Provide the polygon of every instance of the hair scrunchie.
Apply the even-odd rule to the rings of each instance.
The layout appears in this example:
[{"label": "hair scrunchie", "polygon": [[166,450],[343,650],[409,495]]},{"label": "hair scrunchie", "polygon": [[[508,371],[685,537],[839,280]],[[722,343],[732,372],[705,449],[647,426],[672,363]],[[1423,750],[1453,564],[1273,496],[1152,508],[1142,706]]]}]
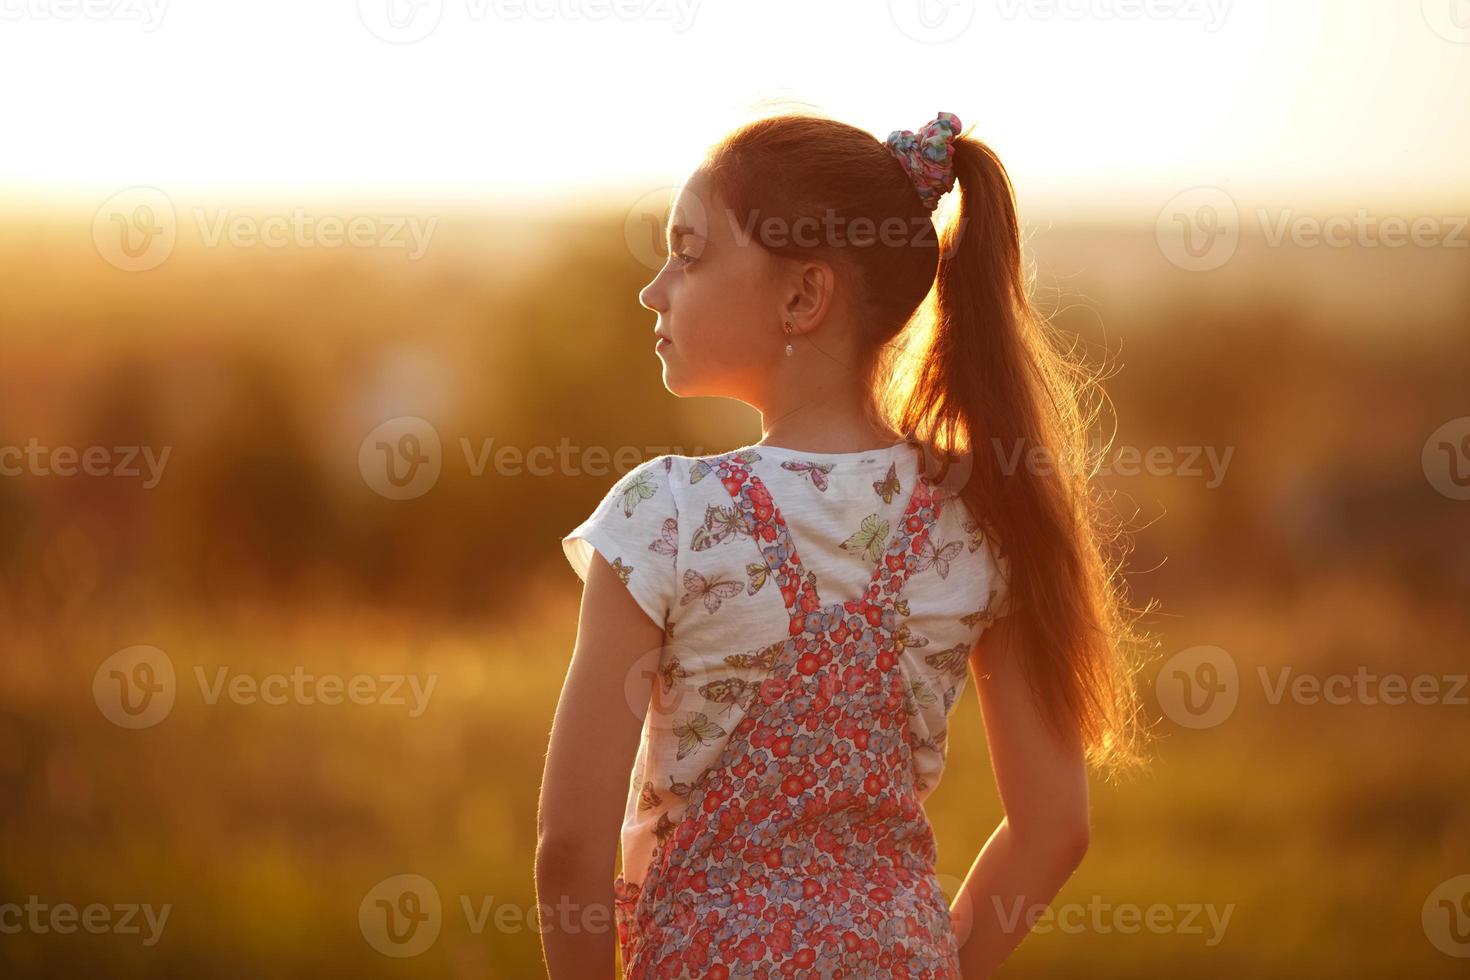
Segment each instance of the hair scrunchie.
[{"label": "hair scrunchie", "polygon": [[922,202],[928,210],[935,210],[940,196],[952,189],[955,179],[953,164],[953,142],[961,127],[960,119],[952,113],[939,112],[934,120],[922,127],[917,133],[905,129],[891,132],[884,143],[887,148],[905,168]]}]

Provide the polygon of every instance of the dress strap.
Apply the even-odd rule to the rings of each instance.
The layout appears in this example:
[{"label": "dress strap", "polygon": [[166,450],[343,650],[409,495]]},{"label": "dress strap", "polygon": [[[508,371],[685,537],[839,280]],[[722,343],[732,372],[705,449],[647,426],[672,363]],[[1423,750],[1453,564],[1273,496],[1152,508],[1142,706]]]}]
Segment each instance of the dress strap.
[{"label": "dress strap", "polygon": [[[778,585],[790,616],[793,635],[807,627],[806,618],[823,610],[826,605],[815,584],[815,577],[803,567],[786,523],[766,484],[748,468],[759,456],[749,449],[719,457],[711,462],[740,512],[745,529],[756,541],[767,568]],[[893,607],[906,580],[918,564],[918,556],[937,517],[942,499],[921,469],[897,528],[892,533],[861,599],[844,603],[849,613],[863,612],[876,627],[884,611]]]}]

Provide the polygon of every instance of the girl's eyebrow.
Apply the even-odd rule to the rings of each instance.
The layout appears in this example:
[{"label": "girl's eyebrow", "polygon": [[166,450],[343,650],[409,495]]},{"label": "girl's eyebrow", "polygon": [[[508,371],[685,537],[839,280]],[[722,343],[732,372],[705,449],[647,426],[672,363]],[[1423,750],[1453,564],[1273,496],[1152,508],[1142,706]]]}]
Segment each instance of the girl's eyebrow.
[{"label": "girl's eyebrow", "polygon": [[687,236],[694,236],[695,232],[692,226],[675,224],[670,226],[669,237],[671,241],[676,238]]}]

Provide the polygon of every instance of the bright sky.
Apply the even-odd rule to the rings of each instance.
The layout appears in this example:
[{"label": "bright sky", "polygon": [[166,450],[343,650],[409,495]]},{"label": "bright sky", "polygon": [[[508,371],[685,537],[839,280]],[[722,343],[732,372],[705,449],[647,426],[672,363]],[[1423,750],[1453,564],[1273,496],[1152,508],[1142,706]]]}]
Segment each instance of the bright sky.
[{"label": "bright sky", "polygon": [[1201,183],[1305,207],[1470,203],[1470,0],[743,0],[0,0],[0,192],[9,197],[103,192],[143,182],[176,191],[422,195],[433,198],[510,195],[522,200],[657,187],[680,179],[707,145],[764,99],[797,99],[884,136],[951,110],[997,148],[1026,197],[1084,211],[1159,201]]}]

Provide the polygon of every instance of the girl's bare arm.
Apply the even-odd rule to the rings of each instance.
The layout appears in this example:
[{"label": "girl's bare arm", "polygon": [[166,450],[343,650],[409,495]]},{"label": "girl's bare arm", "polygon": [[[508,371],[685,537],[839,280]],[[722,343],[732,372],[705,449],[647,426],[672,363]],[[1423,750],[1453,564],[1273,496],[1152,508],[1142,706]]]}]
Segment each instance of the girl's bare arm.
[{"label": "girl's bare arm", "polygon": [[661,647],[664,633],[639,606],[599,552],[590,563],[582,598],[576,645],[554,718],[542,783],[535,874],[544,953],[550,978],[594,979],[614,977],[616,933],[612,911],[614,866],[632,765],[644,718],[631,705],[648,703],[652,676],[631,678],[644,654]]},{"label": "girl's bare arm", "polygon": [[971,867],[951,907],[965,980],[987,980],[1021,941],[1039,913],[1050,902],[1083,859],[1089,840],[1087,773],[1081,741],[1074,731],[1061,740],[1045,725],[1021,673],[1021,650],[1013,617],[1005,617],[985,631],[972,653],[970,663],[982,711],[988,745],[1005,815]]}]

